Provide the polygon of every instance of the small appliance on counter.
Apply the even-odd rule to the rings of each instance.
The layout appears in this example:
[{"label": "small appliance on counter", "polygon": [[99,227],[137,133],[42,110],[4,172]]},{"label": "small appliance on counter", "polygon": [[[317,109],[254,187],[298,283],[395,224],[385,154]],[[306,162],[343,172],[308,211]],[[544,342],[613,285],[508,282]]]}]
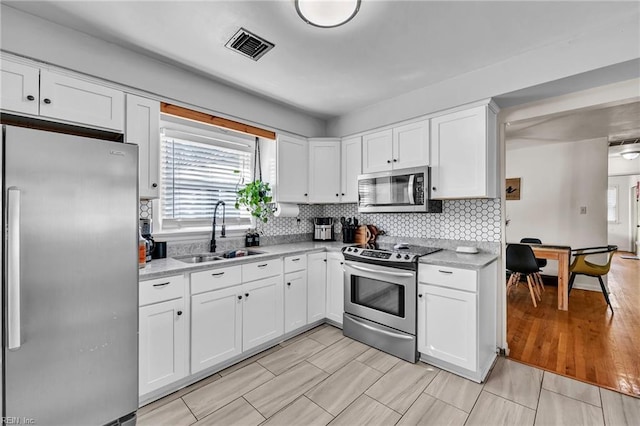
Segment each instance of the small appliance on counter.
[{"label": "small appliance on counter", "polygon": [[144,219],[140,218],[140,229],[142,237],[147,241],[146,248],[146,262],[150,262],[152,259],[152,253],[155,247],[155,243],[152,236],[152,224],[151,219]]},{"label": "small appliance on counter", "polygon": [[334,228],[334,223],[333,218],[329,217],[318,217],[314,219],[314,241],[335,241]]}]

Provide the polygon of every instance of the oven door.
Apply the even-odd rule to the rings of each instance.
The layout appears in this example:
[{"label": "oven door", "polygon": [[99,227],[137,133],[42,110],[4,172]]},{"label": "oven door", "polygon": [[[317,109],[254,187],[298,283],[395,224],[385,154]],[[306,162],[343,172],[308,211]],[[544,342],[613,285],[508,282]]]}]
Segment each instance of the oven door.
[{"label": "oven door", "polygon": [[362,318],[414,335],[416,331],[416,271],[406,270],[359,262],[345,261],[345,285],[344,308],[346,313]]}]

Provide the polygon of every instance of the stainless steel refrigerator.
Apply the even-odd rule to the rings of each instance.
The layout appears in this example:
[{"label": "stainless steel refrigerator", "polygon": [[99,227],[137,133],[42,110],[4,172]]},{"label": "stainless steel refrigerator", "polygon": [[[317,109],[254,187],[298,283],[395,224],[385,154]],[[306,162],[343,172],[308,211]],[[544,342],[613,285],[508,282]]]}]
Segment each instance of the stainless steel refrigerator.
[{"label": "stainless steel refrigerator", "polygon": [[138,221],[137,146],[91,138],[6,125],[2,127],[3,203],[2,293],[3,297],[2,334],[2,416],[15,424],[73,425],[134,424],[138,401],[138,304],[137,225]]}]

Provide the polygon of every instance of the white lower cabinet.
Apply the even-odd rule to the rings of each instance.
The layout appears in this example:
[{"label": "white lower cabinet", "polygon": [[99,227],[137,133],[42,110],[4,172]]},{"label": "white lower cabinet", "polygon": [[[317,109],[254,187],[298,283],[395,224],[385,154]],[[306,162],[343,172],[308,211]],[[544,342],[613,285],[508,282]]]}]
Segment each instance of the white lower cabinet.
[{"label": "white lower cabinet", "polygon": [[139,395],[146,394],[183,378],[187,374],[186,344],[188,325],[188,319],[185,311],[184,292],[184,281],[182,276],[178,276],[150,281],[140,283],[140,304],[145,306],[139,307]]},{"label": "white lower cabinet", "polygon": [[199,294],[191,296],[191,373],[196,373],[238,355],[242,352],[242,305],[241,286],[228,288]]},{"label": "white lower cabinet", "polygon": [[344,267],[343,269],[344,259],[342,253],[329,252],[327,255],[327,278],[326,282],[327,287],[326,294],[326,318],[327,318],[341,325],[343,321],[344,305]]},{"label": "white lower cabinet", "polygon": [[497,262],[493,262],[478,271],[432,265],[419,265],[418,304],[418,350],[426,362],[479,382],[484,380],[496,356],[496,310]]},{"label": "white lower cabinet", "polygon": [[[284,321],[282,270],[282,259],[191,273],[191,373],[193,374],[219,364],[263,343],[283,335]],[[252,279],[258,278],[260,269],[267,275],[278,274],[273,276],[240,284],[240,273]],[[204,289],[213,290],[193,294]]]},{"label": "white lower cabinet", "polygon": [[307,270],[302,270],[285,274],[284,279],[285,283],[284,288],[284,304],[285,308],[284,315],[284,332],[288,333],[307,324]]},{"label": "white lower cabinet", "polygon": [[476,330],[476,294],[428,285],[420,284],[418,291],[419,296],[418,300],[419,306],[418,317],[419,325],[419,352],[432,356],[470,370],[476,370],[476,345],[477,341]]},{"label": "white lower cabinet", "polygon": [[243,284],[243,294],[244,298],[243,309],[243,352],[277,337],[283,334],[283,324],[284,320],[283,307],[283,290],[282,275],[268,278],[245,284]]},{"label": "white lower cabinet", "polygon": [[307,270],[307,324],[324,319],[326,317],[327,265],[327,254],[323,252],[308,255]]}]

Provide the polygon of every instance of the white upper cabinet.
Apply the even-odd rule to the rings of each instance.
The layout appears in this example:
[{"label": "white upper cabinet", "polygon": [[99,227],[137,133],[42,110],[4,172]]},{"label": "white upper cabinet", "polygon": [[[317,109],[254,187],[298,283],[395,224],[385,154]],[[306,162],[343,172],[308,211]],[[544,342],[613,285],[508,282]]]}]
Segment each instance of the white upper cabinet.
[{"label": "white upper cabinet", "polygon": [[0,78],[1,85],[0,96],[0,108],[5,111],[37,115],[39,110],[39,68],[2,59],[0,66],[1,73]]},{"label": "white upper cabinet", "polygon": [[40,76],[40,116],[86,124],[122,132],[124,128],[124,93],[118,90],[51,71],[42,69]]},{"label": "white upper cabinet", "polygon": [[341,143],[339,139],[331,139],[323,138],[321,139],[309,139],[309,192],[308,201],[312,203],[336,203],[340,201],[341,187],[340,173],[341,163]]},{"label": "white upper cabinet", "polygon": [[393,128],[363,136],[362,143],[362,173],[368,173],[379,172],[412,167],[425,166],[429,164],[429,119],[397,126]]},{"label": "white upper cabinet", "polygon": [[363,173],[370,173],[384,171],[392,169],[393,148],[393,133],[391,129],[386,130],[366,135],[362,137],[362,167]]},{"label": "white upper cabinet", "polygon": [[361,137],[357,137],[343,138],[341,145],[341,193],[340,201],[344,203],[356,203],[358,200],[357,176],[362,173],[362,144]]},{"label": "white upper cabinet", "polygon": [[433,199],[488,198],[497,198],[497,157],[496,119],[497,107],[492,103],[436,117],[431,120],[431,195]]},{"label": "white upper cabinet", "polygon": [[284,135],[279,135],[277,141],[277,183],[275,189],[276,201],[280,202],[295,203],[306,203],[309,201],[308,196],[309,191],[308,186],[308,143],[306,139]]},{"label": "white upper cabinet", "polygon": [[158,198],[160,137],[159,130],[160,102],[148,99],[133,95],[127,93],[126,100],[126,128],[125,139],[127,143],[139,145],[139,197],[145,199]]},{"label": "white upper cabinet", "polygon": [[419,122],[408,124],[393,128],[393,152],[392,165],[394,169],[398,169],[422,166],[429,164],[429,120],[425,120]]},{"label": "white upper cabinet", "polygon": [[107,129],[119,132],[124,132],[124,92],[66,74],[60,73],[18,61],[10,60],[3,56],[0,61],[1,81],[0,108],[4,111],[30,115]]}]

